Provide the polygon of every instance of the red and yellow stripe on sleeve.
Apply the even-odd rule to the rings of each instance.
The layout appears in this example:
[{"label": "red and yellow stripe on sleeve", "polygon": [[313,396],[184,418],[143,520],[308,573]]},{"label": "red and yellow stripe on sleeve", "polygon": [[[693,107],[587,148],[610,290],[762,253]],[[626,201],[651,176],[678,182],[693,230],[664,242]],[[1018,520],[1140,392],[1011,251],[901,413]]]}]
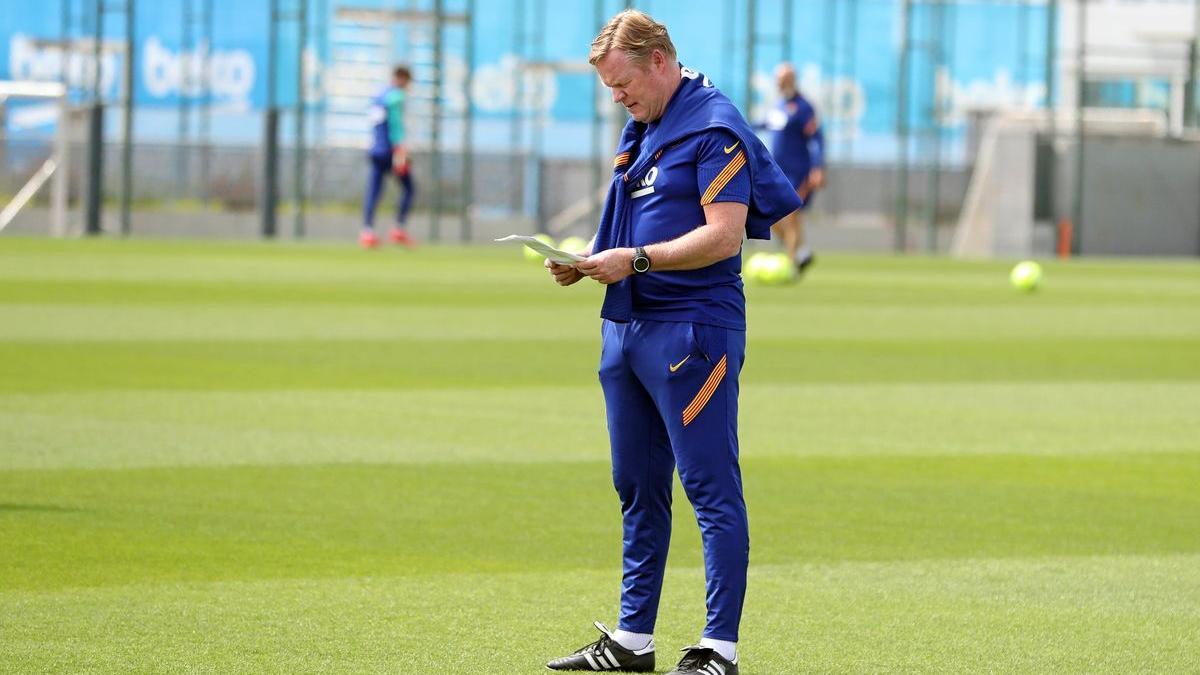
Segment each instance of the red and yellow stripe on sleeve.
[{"label": "red and yellow stripe on sleeve", "polygon": [[729,162],[726,166],[713,180],[703,194],[700,201],[702,206],[712,203],[715,198],[729,182],[746,164],[746,156],[744,150],[740,150]]},{"label": "red and yellow stripe on sleeve", "polygon": [[721,358],[713,369],[700,390],[682,414],[682,421],[684,426],[688,426],[705,407],[725,375],[727,367],[727,354]]},{"label": "red and yellow stripe on sleeve", "polygon": [[630,152],[625,152],[619,154],[615,156],[614,161],[614,169],[620,167],[625,164],[629,163],[630,159]]}]

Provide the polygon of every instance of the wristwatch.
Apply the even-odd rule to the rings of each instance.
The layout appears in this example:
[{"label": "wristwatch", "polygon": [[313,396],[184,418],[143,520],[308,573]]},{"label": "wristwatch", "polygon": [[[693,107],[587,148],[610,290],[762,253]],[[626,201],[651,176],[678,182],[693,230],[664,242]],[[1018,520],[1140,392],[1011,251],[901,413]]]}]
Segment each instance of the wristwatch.
[{"label": "wristwatch", "polygon": [[635,273],[644,273],[649,271],[651,267],[651,260],[647,255],[644,247],[638,246],[640,247],[636,247],[634,256],[632,260],[632,266]]}]

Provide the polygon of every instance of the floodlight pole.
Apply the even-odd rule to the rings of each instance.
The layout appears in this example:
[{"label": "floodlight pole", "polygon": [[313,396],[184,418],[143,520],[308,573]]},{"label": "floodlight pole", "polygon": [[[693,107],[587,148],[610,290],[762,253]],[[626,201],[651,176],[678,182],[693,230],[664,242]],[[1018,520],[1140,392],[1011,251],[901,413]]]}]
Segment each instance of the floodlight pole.
[{"label": "floodlight pole", "polygon": [[512,52],[516,61],[513,70],[513,96],[510,111],[510,148],[513,154],[514,164],[520,163],[522,170],[521,190],[511,190],[513,201],[512,206],[514,211],[520,211],[522,218],[526,213],[526,183],[528,176],[524,173],[525,151],[523,144],[523,135],[524,119],[523,112],[524,98],[526,27],[525,0],[515,0],[513,10],[513,23],[515,27],[513,33]]},{"label": "floodlight pole", "polygon": [[87,198],[85,206],[85,232],[89,235],[97,235],[101,233],[101,213],[103,182],[103,107],[100,77],[101,51],[101,43],[103,35],[103,0],[97,0],[94,4],[93,58],[91,71],[92,99],[89,111],[88,145]]},{"label": "floodlight pole", "polygon": [[316,156],[313,167],[313,176],[307,178],[311,191],[308,195],[308,205],[323,205],[325,192],[317,188],[324,185],[324,178],[327,173],[325,164],[328,156],[328,84],[329,70],[327,66],[332,61],[330,31],[333,15],[329,8],[329,0],[316,0],[311,10],[313,16],[312,25],[313,33],[310,37],[315,55],[314,72],[310,74],[309,82],[315,84],[316,88],[308,113],[312,120],[313,139],[309,146]]},{"label": "floodlight pole", "polygon": [[1072,221],[1074,235],[1071,242],[1071,253],[1075,256],[1079,255],[1082,249],[1081,245],[1083,226],[1085,151],[1086,136],[1084,126],[1086,59],[1087,0],[1078,0],[1076,60],[1076,120],[1075,188],[1073,198]]},{"label": "floodlight pole", "polygon": [[1044,69],[1045,87],[1045,104],[1047,112],[1047,135],[1049,143],[1048,162],[1046,173],[1046,193],[1049,199],[1052,222],[1057,226],[1059,214],[1059,202],[1056,191],[1058,163],[1057,159],[1057,105],[1056,98],[1059,0],[1050,0],[1047,6],[1046,38],[1046,49]]},{"label": "floodlight pole", "polygon": [[900,253],[907,248],[907,234],[909,163],[908,89],[909,85],[910,55],[912,39],[912,0],[904,0],[901,18],[902,39],[899,66],[896,125],[897,129],[898,157],[897,166],[898,182],[894,231],[894,250]]},{"label": "floodlight pole", "polygon": [[465,50],[466,72],[464,80],[464,111],[462,137],[462,151],[463,159],[460,216],[460,240],[464,243],[469,243],[472,235],[472,210],[474,190],[473,141],[474,121],[472,103],[473,75],[475,52],[475,35],[474,31],[475,11],[475,0],[466,0],[466,43]]},{"label": "floodlight pole", "polygon": [[120,214],[120,225],[122,235],[128,236],[131,232],[132,170],[132,146],[135,76],[135,0],[125,0],[126,37],[124,69],[123,126],[122,145],[122,188]]},{"label": "floodlight pole", "polygon": [[442,109],[441,100],[443,93],[442,84],[445,70],[443,63],[443,0],[433,0],[433,17],[434,87],[431,105],[431,153],[432,199],[429,237],[431,241],[436,242],[440,240],[440,220],[443,198],[442,187],[441,124]]},{"label": "floodlight pole", "polygon": [[261,235],[265,238],[273,238],[276,234],[276,215],[278,196],[277,176],[278,144],[278,111],[276,107],[277,50],[278,44],[278,0],[270,0],[268,23],[268,48],[266,94],[266,108],[264,112],[262,167],[262,183],[260,187],[259,208]]},{"label": "floodlight pole", "polygon": [[940,193],[943,122],[943,92],[939,91],[939,73],[946,67],[946,51],[944,43],[952,33],[946,26],[946,10],[944,0],[933,0],[928,23],[930,28],[927,48],[931,53],[933,63],[931,68],[930,109],[931,134],[929,138],[931,148],[928,168],[926,249],[931,255],[937,251],[937,228]]},{"label": "floodlight pole", "polygon": [[69,69],[69,63],[73,50],[73,42],[70,38],[71,32],[72,0],[60,0],[60,35],[61,55],[59,73],[60,81],[63,87],[63,95],[59,102],[59,115],[56,133],[56,143],[59,149],[58,168],[52,187],[52,233],[56,236],[63,236],[67,230],[68,193],[67,184],[70,167],[69,159],[71,136],[70,130],[71,118],[71,89]]},{"label": "floodlight pole", "polygon": [[211,187],[212,136],[211,131],[213,100],[213,54],[215,50],[215,39],[214,4],[213,0],[205,0],[204,6],[205,18],[204,26],[207,45],[204,64],[202,129],[200,135],[203,145],[201,156],[202,203],[207,208],[209,203]]},{"label": "floodlight pole", "polygon": [[306,123],[305,114],[306,79],[305,74],[305,51],[307,46],[308,20],[308,0],[299,0],[297,11],[298,39],[297,60],[297,90],[294,108],[295,124],[295,133],[293,159],[294,238],[299,239],[305,237],[305,127]]},{"label": "floodlight pole", "polygon": [[191,99],[193,88],[192,78],[195,41],[192,33],[193,15],[193,0],[183,0],[181,15],[181,35],[178,80],[179,84],[177,104],[178,108],[175,180],[176,184],[176,199],[183,200],[189,191],[190,183],[190,152],[189,143],[191,135]]},{"label": "floodlight pole", "polygon": [[546,81],[551,71],[547,66],[546,43],[546,17],[547,13],[545,0],[534,0],[533,9],[535,23],[533,52],[537,65],[533,102],[534,108],[531,116],[530,155],[529,163],[533,179],[534,211],[537,233],[548,233],[548,220],[544,195],[545,187],[545,134],[547,125],[546,96]]}]

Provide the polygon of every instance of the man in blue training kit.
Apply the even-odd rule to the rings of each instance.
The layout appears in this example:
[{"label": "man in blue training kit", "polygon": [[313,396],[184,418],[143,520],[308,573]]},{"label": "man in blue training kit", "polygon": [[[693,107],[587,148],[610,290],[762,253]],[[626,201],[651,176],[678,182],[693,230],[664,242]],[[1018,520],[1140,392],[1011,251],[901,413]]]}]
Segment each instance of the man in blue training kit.
[{"label": "man in blue training kit", "polygon": [[411,80],[411,73],[407,67],[398,66],[393,69],[392,83],[372,100],[371,113],[373,125],[372,130],[372,144],[369,151],[370,175],[364,200],[363,227],[360,237],[360,244],[365,248],[373,248],[380,244],[373,227],[374,213],[387,175],[395,175],[400,185],[402,193],[398,200],[396,220],[389,234],[390,241],[412,247],[416,243],[405,228],[409,211],[415,194],[415,187],[411,173],[407,150],[404,144],[404,104],[407,88]]},{"label": "man in blue training kit", "polygon": [[615,632],[598,623],[600,639],[547,665],[554,670],[650,671],[655,663],[653,638],[671,532],[671,488],[676,467],[701,529],[707,578],[707,622],[699,643],[688,648],[673,673],[738,674],[737,637],[745,597],[749,547],[748,523],[742,490],[737,429],[738,377],[744,358],[746,324],[739,256],[743,237],[769,238],[771,224],[800,207],[800,199],[734,105],[698,72],[680,66],[666,28],[641,12],[629,9],[612,18],[592,44],[590,61],[613,96],[630,113],[614,161],[614,173],[599,227],[583,261],[572,265],[546,264],[558,284],[568,286],[587,276],[607,286],[602,311],[602,352],[599,371],[606,404],[614,482],[623,513],[623,573],[619,621]]},{"label": "man in blue training kit", "polygon": [[[814,108],[800,93],[797,87],[795,70],[791,64],[783,63],[776,68],[776,83],[782,98],[768,116],[766,127],[773,131],[772,155],[804,202],[803,210],[811,204],[817,190],[824,186],[824,139],[822,130]],[[799,272],[803,272],[815,259],[806,240],[801,210],[781,219],[773,228],[782,240],[789,258],[794,261]]]}]

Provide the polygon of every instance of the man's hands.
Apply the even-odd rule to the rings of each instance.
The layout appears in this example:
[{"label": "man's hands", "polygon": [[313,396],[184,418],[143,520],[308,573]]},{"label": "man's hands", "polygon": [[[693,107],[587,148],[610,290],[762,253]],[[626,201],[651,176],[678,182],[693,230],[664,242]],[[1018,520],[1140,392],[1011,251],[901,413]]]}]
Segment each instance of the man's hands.
[{"label": "man's hands", "polygon": [[576,268],[583,274],[605,285],[616,283],[633,274],[632,262],[635,252],[634,248],[614,248],[589,256],[586,260],[576,263]]},{"label": "man's hands", "polygon": [[577,282],[585,276],[572,265],[567,265],[556,263],[546,258],[544,265],[550,272],[556,283],[562,286],[568,286]]},{"label": "man's hands", "polygon": [[562,286],[570,286],[586,276],[606,285],[616,283],[632,274],[632,261],[635,251],[631,248],[617,248],[608,250],[589,256],[586,260],[570,265],[559,264],[546,259],[545,266],[558,284]]},{"label": "man's hands", "polygon": [[822,188],[825,183],[825,174],[823,168],[813,168],[810,172],[807,179],[810,190],[816,190]]},{"label": "man's hands", "polygon": [[824,186],[825,180],[824,170],[821,168],[816,168],[811,170],[802,186],[798,192],[802,198],[807,200],[812,193]]},{"label": "man's hands", "polygon": [[394,172],[398,175],[402,175],[408,171],[408,157],[406,149],[404,145],[397,145],[393,147],[392,158],[392,167]]}]

